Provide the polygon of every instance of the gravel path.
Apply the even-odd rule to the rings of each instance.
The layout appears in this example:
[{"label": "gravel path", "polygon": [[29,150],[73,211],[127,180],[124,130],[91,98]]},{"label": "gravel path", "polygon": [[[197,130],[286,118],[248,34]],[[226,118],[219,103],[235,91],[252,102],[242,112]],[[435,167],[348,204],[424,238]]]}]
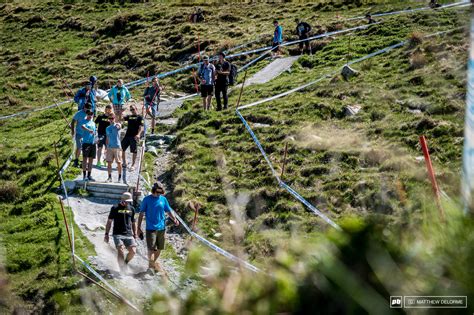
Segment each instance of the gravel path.
[{"label": "gravel path", "polygon": [[246,85],[257,84],[261,84],[266,83],[273,79],[277,77],[286,70],[290,69],[293,64],[300,56],[291,56],[289,57],[277,58],[269,64],[263,69],[258,72],[249,79],[247,80]]}]

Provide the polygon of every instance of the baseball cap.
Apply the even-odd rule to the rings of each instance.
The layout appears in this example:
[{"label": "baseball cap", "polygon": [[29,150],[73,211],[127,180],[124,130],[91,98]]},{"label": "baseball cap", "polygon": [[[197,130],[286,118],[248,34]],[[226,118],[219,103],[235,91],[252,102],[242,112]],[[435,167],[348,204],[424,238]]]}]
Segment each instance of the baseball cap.
[{"label": "baseball cap", "polygon": [[131,202],[133,201],[131,193],[127,192],[124,192],[121,197],[121,199],[122,201]]},{"label": "baseball cap", "polygon": [[89,79],[89,80],[91,83],[95,83],[97,81],[97,77],[95,76],[91,76]]},{"label": "baseball cap", "polygon": [[160,190],[164,192],[165,191],[164,186],[161,182],[155,182],[153,185],[152,190]]},{"label": "baseball cap", "polygon": [[204,60],[205,60],[209,61],[209,57],[206,55],[205,55],[201,58]]}]

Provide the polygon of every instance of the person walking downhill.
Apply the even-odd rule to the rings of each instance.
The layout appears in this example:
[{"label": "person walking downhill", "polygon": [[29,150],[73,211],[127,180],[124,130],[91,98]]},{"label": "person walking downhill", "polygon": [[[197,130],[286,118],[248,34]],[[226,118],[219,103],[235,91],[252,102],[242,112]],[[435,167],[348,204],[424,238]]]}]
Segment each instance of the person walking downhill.
[{"label": "person walking downhill", "polygon": [[155,122],[156,116],[158,112],[158,106],[160,99],[160,95],[163,88],[159,83],[158,78],[154,77],[152,80],[152,87],[148,86],[148,81],[143,96],[146,110],[146,114],[150,115],[152,120],[151,121],[151,133],[154,134]]},{"label": "person walking downhill", "polygon": [[[82,145],[83,163],[82,161],[83,175],[83,180],[94,181],[94,180],[91,176],[92,167],[93,161],[96,157],[96,126],[93,120],[93,112],[90,110],[86,110],[86,118],[81,126],[83,134]],[[87,177],[85,176],[87,171]]]},{"label": "person walking downhill", "polygon": [[[303,40],[308,39],[311,31],[311,26],[307,23],[303,21],[300,21],[298,18],[294,20],[297,24],[296,28],[296,32],[299,38],[299,40]],[[304,46],[308,52],[308,54],[311,54],[311,48],[310,43],[309,41],[299,42],[300,55],[301,53],[301,56],[304,52]]]},{"label": "person walking downhill", "polygon": [[215,67],[216,69],[217,77],[215,85],[215,94],[217,106],[217,111],[220,111],[222,109],[221,102],[221,93],[223,100],[223,108],[226,109],[228,108],[228,98],[227,91],[229,83],[229,78],[231,67],[230,63],[225,60],[225,53],[221,52],[219,55],[219,59]]},{"label": "person walking downhill", "polygon": [[91,109],[91,104],[86,102],[83,109],[78,111],[73,117],[71,124],[70,123],[71,129],[71,133],[74,139],[76,145],[75,158],[73,165],[75,167],[79,167],[79,159],[81,151],[82,145],[82,138],[83,134],[82,130],[82,126],[87,116],[86,111]]},{"label": "person walking downhill", "polygon": [[108,94],[108,99],[112,102],[114,110],[114,112],[117,118],[118,122],[122,122],[123,105],[131,99],[131,96],[128,89],[124,86],[123,81],[122,79],[119,79],[116,85],[112,87]]},{"label": "person walking downhill", "polygon": [[157,181],[152,188],[152,193],[144,198],[140,206],[138,222],[138,236],[143,235],[141,224],[145,215],[146,221],[146,240],[148,252],[149,270],[156,271],[160,271],[161,267],[157,261],[165,245],[165,213],[171,218],[176,226],[178,226],[179,222],[174,215],[166,197],[164,196],[165,192],[163,184]]},{"label": "person walking downhill", "polygon": [[214,86],[216,74],[216,70],[214,66],[209,61],[209,56],[203,56],[203,63],[200,65],[198,73],[199,78],[201,81],[201,94],[203,101],[203,106],[204,110],[210,110],[211,102]]},{"label": "person walking downhill", "polygon": [[137,147],[144,128],[144,120],[142,116],[138,114],[136,105],[131,105],[130,107],[131,115],[125,116],[123,121],[128,122],[127,130],[124,137],[121,142],[123,167],[126,168],[127,166],[126,151],[130,146],[130,151],[132,154],[132,164],[129,170],[134,172],[137,155]]},{"label": "person walking downhill", "polygon": [[280,50],[280,46],[282,42],[283,38],[282,37],[282,28],[279,24],[277,20],[275,20],[274,19],[273,24],[275,28],[274,30],[274,34],[272,44],[273,49],[272,50],[272,57],[276,57],[280,55],[281,51]]},{"label": "person walking downhill", "polygon": [[97,79],[95,76],[91,76],[85,86],[77,91],[74,97],[74,101],[78,106],[78,111],[83,109],[86,103],[90,103],[91,105],[91,109],[94,113],[95,116],[96,107],[95,104],[96,101],[97,85],[96,86]]},{"label": "person walking downhill", "polygon": [[[105,113],[100,115],[95,119],[95,123],[97,124],[98,143],[97,162],[97,167],[102,167],[103,165],[101,161],[102,154],[102,150],[106,143],[106,129],[110,124],[109,118],[112,113],[112,106],[108,104],[105,108]],[[104,164],[105,166],[105,161]]]},{"label": "person walking downhill", "polygon": [[121,124],[116,122],[115,121],[115,115],[111,114],[109,118],[110,124],[106,129],[106,149],[107,147],[106,158],[107,163],[108,177],[107,182],[112,182],[112,164],[115,160],[117,166],[118,176],[118,182],[120,182],[122,178],[122,160],[120,138],[120,134]]},{"label": "person walking downhill", "polygon": [[[104,240],[107,244],[109,241],[109,232],[113,223],[113,230],[112,234],[115,245],[117,249],[117,260],[121,271],[126,271],[126,267],[136,254],[136,248],[137,244],[136,242],[137,232],[135,220],[135,210],[131,203],[133,201],[131,193],[127,192],[122,194],[120,202],[111,208],[106,225]],[[125,247],[128,252],[125,258]]]}]

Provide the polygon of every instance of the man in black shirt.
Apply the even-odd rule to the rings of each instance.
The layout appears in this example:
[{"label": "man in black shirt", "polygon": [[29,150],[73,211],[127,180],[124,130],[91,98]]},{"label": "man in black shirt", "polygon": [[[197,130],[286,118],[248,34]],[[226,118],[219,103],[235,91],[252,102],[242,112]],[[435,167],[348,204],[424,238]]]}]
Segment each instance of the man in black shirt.
[{"label": "man in black shirt", "polygon": [[124,118],[124,122],[128,122],[128,126],[124,137],[122,141],[121,140],[122,153],[123,167],[126,168],[126,151],[129,146],[132,153],[132,166],[130,167],[130,171],[134,170],[137,154],[137,144],[143,131],[144,123],[143,117],[140,115],[138,115],[137,109],[135,105],[133,105],[129,108],[132,114]]},{"label": "man in black shirt", "polygon": [[[98,138],[98,146],[97,163],[97,167],[102,167],[103,165],[101,161],[102,152],[102,148],[106,145],[106,129],[110,124],[109,117],[112,112],[112,106],[108,104],[105,108],[105,113],[101,115],[98,116],[95,120],[95,122],[98,126],[97,130],[99,131],[97,132]],[[105,167],[105,162],[104,165]]]},{"label": "man in black shirt", "polygon": [[[297,24],[296,28],[296,32],[299,38],[299,40],[303,40],[308,38],[311,30],[311,26],[308,23],[301,21],[298,18],[294,20]],[[304,50],[304,46],[305,46],[309,54],[311,54],[310,42],[309,41],[305,41],[299,43],[300,54],[303,54]]]},{"label": "man in black shirt", "polygon": [[[117,258],[120,269],[123,270],[126,265],[132,260],[136,252],[136,244],[137,230],[135,220],[135,209],[129,204],[133,201],[131,193],[126,192],[122,194],[120,203],[111,208],[106,226],[104,241],[107,243],[109,242],[109,234],[112,223],[113,223],[113,239],[118,252]],[[128,253],[125,259],[124,252],[126,246]]]},{"label": "man in black shirt", "polygon": [[227,92],[229,81],[230,67],[230,63],[225,60],[225,55],[222,51],[219,55],[219,62],[215,65],[217,76],[215,87],[215,92],[217,107],[217,111],[222,110],[221,101],[221,94],[222,94],[224,109],[228,109],[228,97]]}]

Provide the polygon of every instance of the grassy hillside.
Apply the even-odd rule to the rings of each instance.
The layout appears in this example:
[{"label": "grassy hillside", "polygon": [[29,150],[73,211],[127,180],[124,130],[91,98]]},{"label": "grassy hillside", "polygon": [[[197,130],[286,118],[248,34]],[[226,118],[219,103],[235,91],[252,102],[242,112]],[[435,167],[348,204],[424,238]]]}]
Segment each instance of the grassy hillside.
[{"label": "grassy hillside", "polygon": [[[331,72],[350,60],[411,37],[413,44],[354,66],[361,74],[347,83],[337,75],[305,91],[243,111],[275,165],[281,166],[283,147],[288,142],[288,162],[284,180],[343,226],[348,234],[336,234],[279,188],[239,119],[232,111],[204,113],[199,110],[199,100],[191,100],[176,114],[180,119],[177,127],[167,132],[178,134],[174,149],[177,157],[172,170],[174,204],[181,210],[192,199],[204,204],[198,228],[226,248],[237,251],[242,247],[256,264],[277,274],[276,278],[237,276],[225,269],[205,279],[206,291],[195,290],[181,304],[175,293],[157,297],[149,303],[150,313],[177,308],[189,313],[305,311],[317,304],[320,311],[364,311],[364,301],[377,300],[377,294],[356,298],[349,292],[360,289],[355,281],[345,286],[337,274],[364,278],[362,283],[385,297],[399,291],[421,269],[419,280],[406,295],[418,293],[473,295],[474,278],[467,276],[472,258],[471,222],[456,218],[456,206],[448,205],[448,217],[456,223],[446,226],[427,220],[437,216],[423,164],[414,159],[422,154],[416,140],[419,134],[427,135],[442,188],[453,197],[458,196],[458,178],[461,154],[467,35],[463,30],[440,38],[422,39],[425,34],[469,25],[466,9],[385,18],[383,24],[348,36],[331,38],[314,43],[315,55],[301,58],[292,70],[267,84],[245,88],[242,105],[286,90]],[[423,5],[418,1],[367,1],[362,5],[348,1],[324,1],[317,3],[202,5],[207,22],[193,25],[185,21],[193,8],[188,4],[149,3],[135,4],[86,3],[70,1],[17,1],[0,5],[2,28],[0,54],[0,116],[49,104],[66,96],[61,79],[65,79],[75,91],[90,74],[98,75],[100,88],[108,88],[118,78],[132,80],[182,66],[196,57],[198,36],[201,50],[211,53],[268,35],[249,47],[268,45],[274,17],[281,19],[285,31],[293,29],[295,16],[306,18],[318,32],[360,25],[363,21],[343,23],[334,16],[347,17]],[[58,186],[53,146],[57,140],[61,164],[69,156],[71,143],[59,111],[55,109],[0,123],[0,244],[5,250],[3,262],[8,279],[7,295],[1,294],[0,306],[38,312],[91,312],[81,298],[97,292],[82,288],[83,282],[71,272],[67,239],[55,193]],[[245,215],[242,235],[230,224],[229,199],[239,196]],[[164,80],[167,90],[190,92],[194,87],[189,72]],[[385,250],[401,270],[401,280],[388,289],[383,261]],[[197,250],[187,263],[189,276],[194,276],[201,259],[215,257]],[[76,246],[84,258],[94,253],[86,239],[79,235]],[[345,118],[344,105],[362,105],[359,115]],[[138,99],[142,88],[136,88],[131,93]],[[255,72],[269,61],[264,61],[249,71]],[[229,103],[234,105],[238,96],[234,92]],[[109,310],[116,302],[104,299]],[[458,244],[458,252],[449,246],[450,241]],[[379,255],[378,264],[367,258]],[[250,58],[242,58],[235,63],[241,65]],[[225,304],[231,294],[234,302]],[[418,115],[407,111],[419,109]]]}]

